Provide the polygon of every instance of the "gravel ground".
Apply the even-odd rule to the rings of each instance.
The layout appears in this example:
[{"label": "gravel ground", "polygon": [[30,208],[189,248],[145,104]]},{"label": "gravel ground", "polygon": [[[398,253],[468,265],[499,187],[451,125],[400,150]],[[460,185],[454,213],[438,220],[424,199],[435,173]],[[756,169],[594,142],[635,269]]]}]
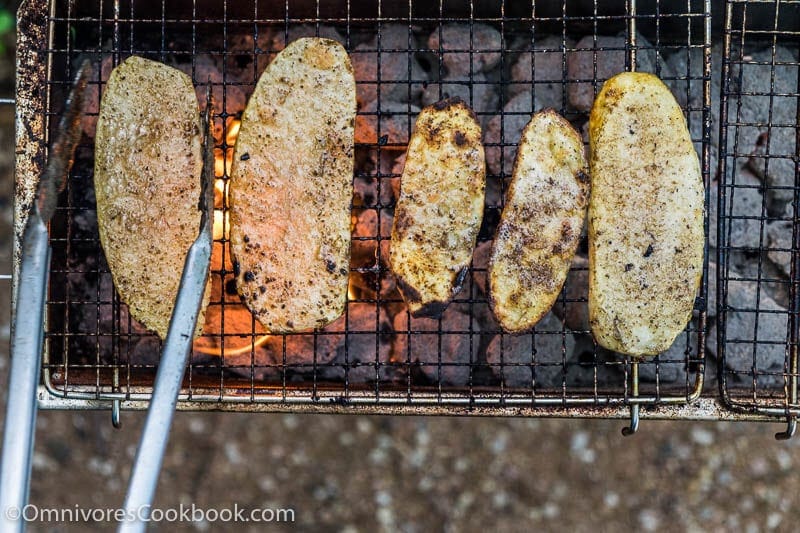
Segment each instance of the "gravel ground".
[{"label": "gravel ground", "polygon": [[[202,508],[293,508],[295,523],[271,525],[273,530],[358,531],[510,531],[538,529],[553,531],[791,531],[800,502],[800,482],[793,467],[800,440],[774,442],[775,425],[732,423],[643,422],[636,437],[621,437],[622,421],[392,417],[202,413],[177,414],[155,504],[160,509],[195,504]],[[38,419],[30,502],[44,508],[115,507],[121,504],[144,414],[123,412],[123,428],[114,430],[107,412],[41,412]],[[0,272],[10,272],[11,201],[13,158],[13,113],[3,108],[0,121]],[[0,361],[0,382],[5,383],[8,365],[10,283],[0,282]],[[250,525],[200,523],[163,525],[152,529],[168,531],[263,529]],[[57,525],[39,523],[31,531],[80,531],[109,530],[107,523]]]}]

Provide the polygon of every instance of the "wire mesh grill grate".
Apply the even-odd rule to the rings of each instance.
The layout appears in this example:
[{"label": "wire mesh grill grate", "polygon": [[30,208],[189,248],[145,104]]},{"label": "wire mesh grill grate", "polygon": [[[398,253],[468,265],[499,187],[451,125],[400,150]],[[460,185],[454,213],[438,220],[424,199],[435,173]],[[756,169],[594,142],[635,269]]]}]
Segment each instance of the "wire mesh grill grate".
[{"label": "wire mesh grill grate", "polygon": [[[99,243],[92,185],[93,131],[103,87],[111,68],[132,53],[171,64],[189,74],[201,95],[210,82],[216,101],[217,194],[212,297],[205,334],[198,340],[185,379],[183,399],[236,404],[237,409],[260,403],[275,404],[414,404],[559,407],[686,403],[699,395],[704,375],[706,284],[697,300],[695,317],[668,353],[638,363],[595,346],[586,323],[586,261],[577,258],[555,307],[530,335],[503,335],[491,314],[485,293],[487,250],[500,213],[518,137],[532,110],[553,106],[582,130],[588,118],[588,106],[605,79],[632,66],[661,75],[683,106],[709,182],[710,3],[706,2],[627,4],[620,9],[582,2],[515,4],[479,2],[456,6],[449,3],[263,2],[148,2],[141,0],[99,2],[54,2],[46,21],[52,38],[41,46],[49,55],[47,119],[56,116],[67,84],[78,62],[87,57],[92,63],[91,102],[84,115],[85,135],[50,231],[53,254],[46,334],[45,381],[50,393],[65,400],[148,399],[158,360],[160,340],[136,324],[117,295]],[[310,35],[336,38],[344,44],[353,59],[359,102],[352,215],[353,241],[348,303],[344,316],[329,327],[307,334],[266,336],[236,296],[227,241],[227,179],[237,120],[264,66],[292,39]],[[393,210],[407,138],[421,106],[454,94],[470,102],[482,123],[487,156],[487,195],[483,227],[465,286],[440,320],[410,319],[386,265]]]},{"label": "wire mesh grill grate", "polygon": [[800,94],[800,29],[797,24],[800,16],[800,2],[768,3],[729,1],[726,5],[720,122],[718,254],[719,268],[718,340],[721,393],[726,402],[735,408],[763,414],[778,414],[797,411],[798,274],[798,198],[798,149],[800,142],[798,98]]}]

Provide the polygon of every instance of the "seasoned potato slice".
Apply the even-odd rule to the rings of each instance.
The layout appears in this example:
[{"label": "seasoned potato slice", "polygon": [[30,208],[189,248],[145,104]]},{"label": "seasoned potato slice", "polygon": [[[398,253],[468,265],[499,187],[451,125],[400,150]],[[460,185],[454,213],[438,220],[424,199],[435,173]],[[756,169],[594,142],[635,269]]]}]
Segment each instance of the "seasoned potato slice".
[{"label": "seasoned potato slice", "polygon": [[657,354],[668,349],[690,319],[702,272],[704,241],[703,219],[704,195],[700,163],[692,143],[682,111],[667,87],[655,75],[643,73],[622,73],[608,80],[598,95],[590,115],[590,163],[592,187],[589,212],[589,312],[592,331],[598,343],[611,350],[636,356]]},{"label": "seasoned potato slice", "polygon": [[439,316],[459,290],[467,273],[483,214],[485,182],[485,165],[480,126],[472,110],[458,97],[438,102],[423,109],[418,118],[410,141],[401,181],[401,192],[396,206],[391,239],[390,264],[398,283],[398,287],[413,316]]},{"label": "seasoned potato slice", "polygon": [[589,195],[589,177],[581,136],[566,120],[553,110],[546,110],[535,114],[523,130],[503,211],[493,244],[489,268],[490,304],[501,326],[508,332],[521,332],[531,329],[550,309],[561,291],[580,239]]},{"label": "seasoned potato slice", "polygon": [[[117,290],[132,316],[163,339],[166,335],[188,250],[199,234],[201,213],[198,208],[201,191],[202,153],[202,129],[197,100],[190,78],[178,70],[159,63],[134,56],[127,59],[112,71],[102,96],[96,132],[94,181],[100,239]],[[207,288],[198,319],[196,334],[201,332],[210,292]]]},{"label": "seasoned potato slice", "polygon": [[347,297],[350,250],[350,211],[354,158],[354,125],[356,110],[355,80],[347,52],[337,41],[319,38],[302,38],[293,42],[277,55],[261,76],[244,112],[235,148],[230,183],[231,222],[230,244],[238,291],[247,306],[268,331],[276,333],[302,331],[325,326],[343,313]]}]

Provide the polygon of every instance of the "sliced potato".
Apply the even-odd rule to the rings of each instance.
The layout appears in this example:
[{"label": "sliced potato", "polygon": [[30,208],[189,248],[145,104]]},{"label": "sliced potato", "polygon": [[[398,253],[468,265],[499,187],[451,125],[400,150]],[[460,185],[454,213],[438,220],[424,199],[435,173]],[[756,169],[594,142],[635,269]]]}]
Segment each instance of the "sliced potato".
[{"label": "sliced potato", "polygon": [[[131,315],[162,338],[166,336],[187,252],[199,233],[201,214],[198,208],[201,190],[202,154],[202,129],[197,100],[190,78],[178,70],[159,63],[134,56],[127,59],[112,71],[102,96],[96,132],[94,181],[100,238],[115,286]],[[198,319],[196,334],[201,332],[209,294],[207,288]]]},{"label": "sliced potato", "polygon": [[485,182],[485,165],[480,126],[473,111],[459,97],[438,102],[423,109],[417,119],[414,132],[410,140],[401,182],[401,189],[395,212],[391,238],[390,263],[402,295],[413,317],[439,316],[459,290],[467,273],[483,214]]},{"label": "sliced potato", "polygon": [[667,87],[655,75],[643,73],[622,73],[606,81],[592,108],[589,127],[592,189],[589,210],[589,313],[592,330],[597,342],[610,350],[636,356],[657,354],[668,349],[690,319],[702,273],[704,240],[703,218],[704,194],[700,163],[680,107]]},{"label": "sliced potato", "polygon": [[243,114],[232,163],[230,189],[230,242],[238,291],[247,306],[268,331],[275,333],[302,331],[325,326],[343,313],[347,297],[350,250],[350,212],[354,159],[354,124],[356,112],[356,92],[352,68],[346,50],[336,41],[319,38],[301,38],[288,45],[265,69]]},{"label": "sliced potato", "polygon": [[553,110],[547,110],[535,114],[523,130],[505,203],[493,244],[489,268],[490,304],[501,326],[508,332],[521,332],[531,329],[550,309],[561,291],[580,239],[589,195],[589,177],[581,136],[566,120]]}]

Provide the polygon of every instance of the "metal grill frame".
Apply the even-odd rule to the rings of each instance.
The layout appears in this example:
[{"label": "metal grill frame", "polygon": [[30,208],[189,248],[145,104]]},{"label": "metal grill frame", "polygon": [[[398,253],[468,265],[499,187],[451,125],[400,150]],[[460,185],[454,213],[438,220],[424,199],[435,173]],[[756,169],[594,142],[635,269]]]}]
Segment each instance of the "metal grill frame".
[{"label": "metal grill frame", "polygon": [[[781,437],[791,436],[796,431],[796,418],[800,411],[798,399],[798,347],[800,300],[800,236],[798,220],[800,201],[800,166],[797,159],[800,139],[800,56],[791,61],[776,59],[777,47],[789,43],[795,52],[800,51],[800,29],[796,24],[800,3],[793,0],[771,3],[742,0],[726,0],[720,110],[720,133],[718,171],[720,183],[717,232],[719,236],[717,293],[718,297],[718,368],[720,397],[727,408],[736,413],[786,418],[789,425]],[[765,137],[764,152],[757,155],[757,165],[764,165],[764,175],[768,174],[770,162],[791,159],[794,165],[792,212],[789,217],[768,212],[768,195],[782,187],[769,184],[761,175],[762,206],[760,212],[734,213],[734,195],[754,186],[737,179],[752,156],[741,139],[740,130],[758,128]],[[730,253],[746,249],[745,244],[733,240],[730,224],[743,219],[758,220],[760,235],[757,248],[749,251],[760,256],[756,275],[732,273]],[[782,371],[775,372],[763,368],[767,352],[777,339],[759,339],[759,320],[768,314],[786,317],[785,355]],[[791,244],[788,250],[769,245],[764,233],[768,222],[788,221],[792,227]],[[789,279],[777,278],[764,270],[764,255],[770,252],[791,253]],[[787,285],[789,305],[786,310],[761,309],[761,294],[767,292],[767,285]],[[729,298],[730,282],[752,284],[756,287],[756,306],[735,307]],[[793,127],[795,131],[794,152],[790,154],[771,148],[770,135],[773,129]],[[785,98],[793,98],[798,109],[793,124],[781,124],[773,119],[774,108]],[[754,120],[742,118],[743,100],[753,102],[755,98],[768,99],[769,105],[765,121],[762,113]],[[776,88],[776,67],[797,70],[797,86],[788,93]],[[742,77],[745,68],[757,70],[763,79],[769,79],[769,91],[760,91],[744,86]],[[754,316],[753,332],[733,331],[727,320],[730,313],[744,313]],[[736,365],[728,351],[737,345],[752,346],[752,363],[746,368]],[[764,386],[758,380],[771,378],[782,379],[783,388]],[[772,58],[765,61],[755,59],[751,54],[763,49]],[[735,383],[738,376],[752,382],[748,387]]]},{"label": "metal grill frame", "polygon": [[[624,381],[621,390],[599,393],[596,378],[593,393],[573,394],[564,383],[560,393],[541,393],[532,388],[526,395],[505,390],[502,383],[494,390],[449,390],[441,385],[426,388],[408,385],[407,390],[384,390],[376,384],[373,391],[347,387],[328,389],[314,385],[314,392],[287,384],[284,371],[282,383],[261,385],[251,380],[248,386],[226,387],[221,376],[219,388],[193,387],[189,368],[189,390],[180,397],[179,409],[215,409],[243,411],[286,411],[290,410],[438,414],[489,414],[504,415],[626,417],[630,410],[638,417],[639,405],[647,406],[642,416],[660,418],[726,418],[712,400],[700,399],[704,375],[705,315],[706,285],[704,281],[699,310],[698,353],[686,361],[697,365],[695,370],[686,372],[685,392],[681,394],[661,394],[657,380],[654,394],[639,394],[638,363],[630,357],[616,362],[624,368]],[[30,2],[20,10],[17,106],[18,120],[17,201],[15,205],[16,227],[24,226],[23,215],[45,153],[49,118],[54,115],[51,104],[53,54],[74,52],[53,49],[53,27],[60,20],[54,4],[47,13],[45,6]],[[76,388],[63,388],[56,379],[46,350],[39,401],[42,408],[106,408],[111,404],[117,413],[120,408],[146,408],[151,387],[128,383],[122,391],[117,372],[113,381],[101,383],[99,364],[96,383]],[[704,0],[701,12],[686,13],[690,44],[692,19],[702,20],[703,40],[704,60],[702,75],[686,77],[703,84],[703,106],[691,111],[702,114],[702,162],[704,179],[708,184],[710,83],[710,0]],[[657,29],[660,22],[658,1],[655,13],[637,14],[636,0],[628,0],[625,14],[615,17],[599,17],[596,3],[593,17],[574,17],[577,21],[590,22],[596,36],[599,22],[622,21],[627,28],[626,63],[636,63],[636,21],[654,19]],[[505,16],[505,6],[500,6],[500,17],[475,18],[473,4],[469,4],[469,17],[446,17],[440,1],[439,14],[433,21],[440,29],[443,23],[484,21],[502,26],[507,23],[532,21],[537,16],[535,3],[529,17],[513,18]],[[120,17],[118,1],[114,20],[97,20],[98,24],[114,23],[115,53],[119,53],[119,27],[127,23],[161,23],[162,46],[160,54],[170,53],[162,48],[166,17],[129,20]],[[350,2],[347,2],[347,19],[334,19],[348,24],[362,22],[381,24],[400,21],[412,26],[412,1],[408,5],[410,18],[381,17],[378,1],[378,17],[361,20],[350,16]],[[290,20],[287,11],[285,20],[258,21],[286,25],[287,38],[290,24],[314,23],[317,27],[331,21],[320,18],[320,0],[316,2],[316,17]],[[554,19],[564,27],[574,18],[567,16],[566,2],[561,16]],[[15,241],[15,271],[22,244],[17,237]],[[597,92],[603,80],[590,80]],[[574,82],[568,79],[565,64],[562,83]],[[515,149],[512,144],[500,143],[501,147]],[[449,52],[475,53],[476,49]],[[681,406],[696,405],[695,412]],[[707,253],[703,279],[707,278]],[[47,87],[43,96],[36,87]],[[657,37],[654,48],[658,50],[661,45]],[[641,364],[659,364],[658,359]],[[501,63],[507,50],[503,44]],[[379,63],[382,51],[375,50]],[[562,39],[564,55],[568,48]],[[559,302],[568,303],[562,294]],[[371,147],[380,151],[381,144]],[[505,104],[501,95],[500,109]]]}]

